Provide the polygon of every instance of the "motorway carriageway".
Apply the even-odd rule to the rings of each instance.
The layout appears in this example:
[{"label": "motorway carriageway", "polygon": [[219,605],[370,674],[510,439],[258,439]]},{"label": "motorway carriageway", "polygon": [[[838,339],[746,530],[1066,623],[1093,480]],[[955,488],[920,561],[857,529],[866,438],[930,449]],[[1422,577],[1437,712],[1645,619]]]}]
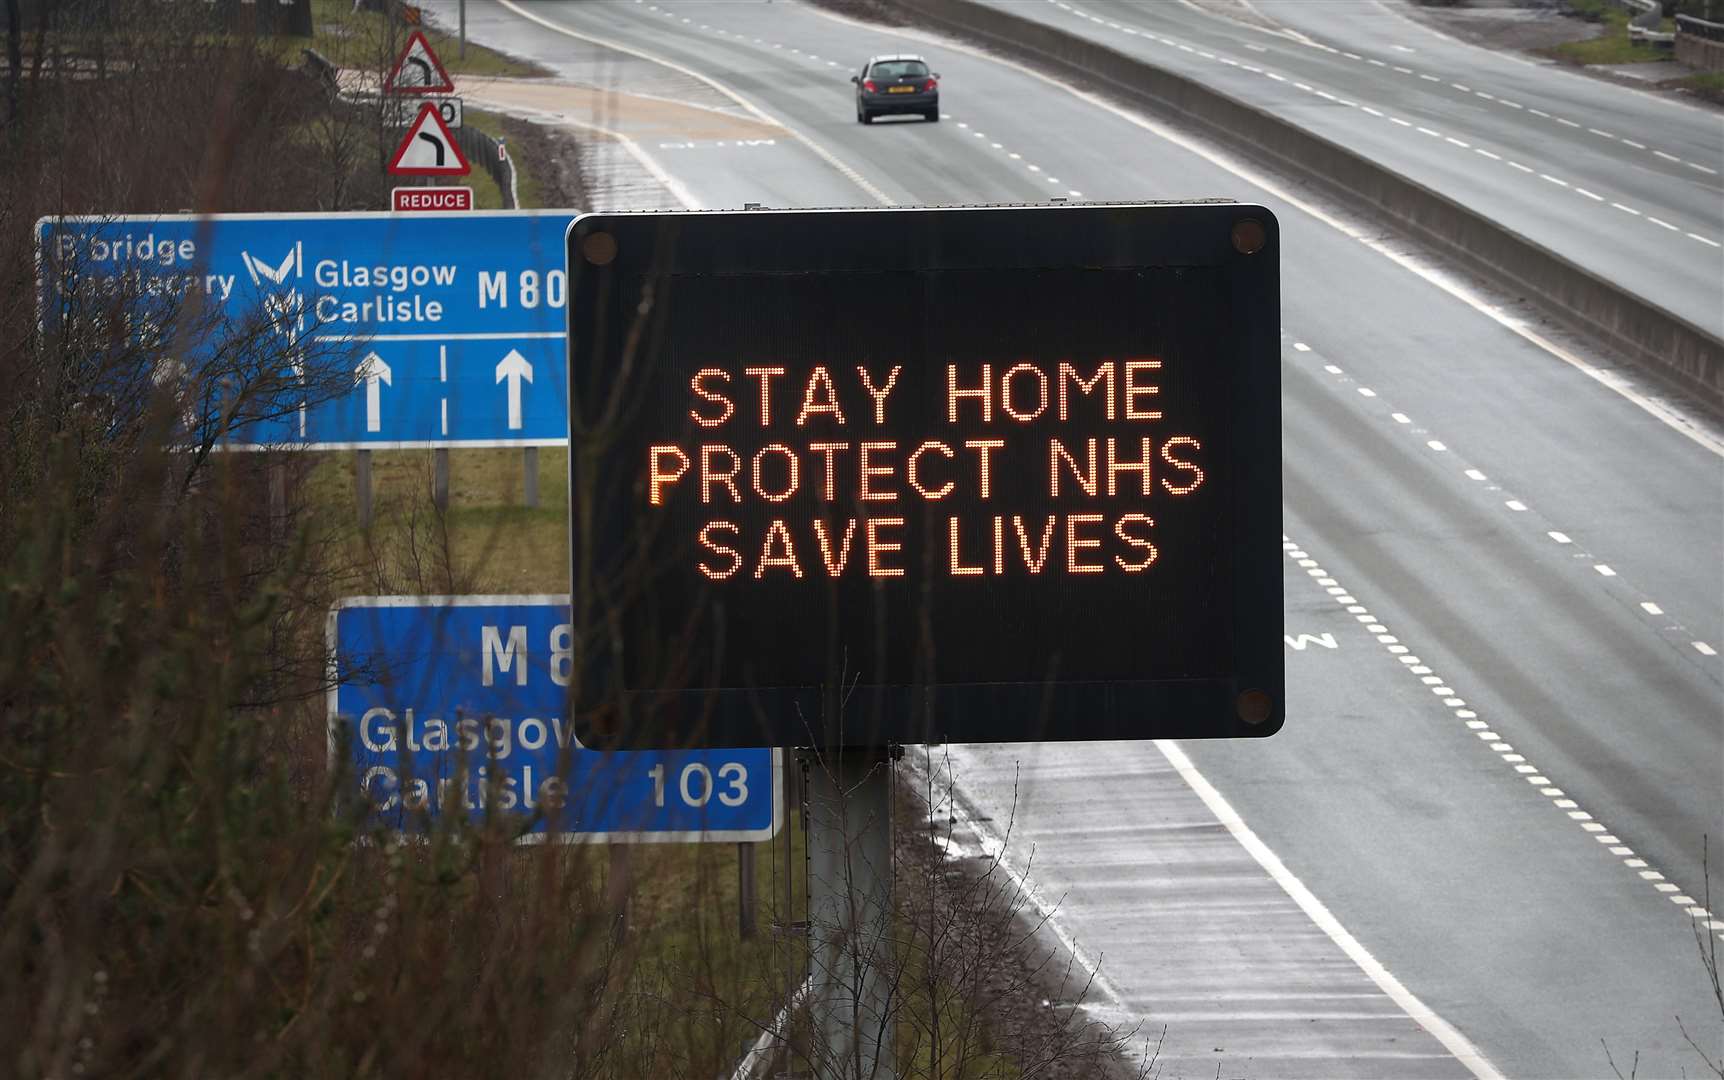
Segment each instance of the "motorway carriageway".
[{"label": "motorway carriageway", "polygon": [[[693,140],[639,143],[691,207],[876,205],[1225,196],[1266,203],[1282,221],[1288,727],[1267,742],[951,747],[961,798],[982,831],[1012,825],[1012,859],[1035,847],[1035,881],[1045,897],[1063,897],[1054,925],[1107,978],[1096,1012],[1167,1024],[1166,1075],[1308,1076],[1609,1076],[1601,1040],[1645,1077],[1704,1071],[1675,1022],[1716,1039],[1716,1015],[1690,930],[1702,891],[1701,836],[1724,837],[1724,440],[1597,360],[1553,345],[1387,239],[1142,115],[929,35],[852,23],[793,2],[493,2],[468,4],[470,34],[573,79],[686,90],[693,103],[782,127],[786,136],[745,146]],[[872,53],[922,52],[941,73],[945,122],[855,124],[848,76]],[[1614,257],[1668,267],[1711,248],[1652,226],[1618,232],[1607,213],[1585,231],[1631,251]],[[1646,201],[1714,178],[1646,164],[1624,193]],[[1545,229],[1557,186],[1504,196],[1495,213]]]},{"label": "motorway carriageway", "polygon": [[1376,0],[1262,0],[1251,7],[1279,31],[1224,18],[1198,5],[1158,0],[983,0],[1182,74],[1311,131],[1438,191],[1719,336],[1724,336],[1724,120],[1719,113],[1457,41]]}]

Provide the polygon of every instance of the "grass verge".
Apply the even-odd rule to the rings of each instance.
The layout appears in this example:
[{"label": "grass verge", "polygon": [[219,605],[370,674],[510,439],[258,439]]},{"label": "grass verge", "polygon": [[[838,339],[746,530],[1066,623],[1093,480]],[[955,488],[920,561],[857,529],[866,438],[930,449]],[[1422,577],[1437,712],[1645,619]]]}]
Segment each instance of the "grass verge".
[{"label": "grass verge", "polygon": [[[366,10],[354,10],[351,0],[312,0],[314,33],[311,45],[338,66],[345,68],[370,68],[376,66],[376,42],[389,33],[390,29],[383,14]],[[534,77],[550,74],[539,66],[469,41],[462,57],[458,38],[428,18],[420,27],[450,75]],[[397,26],[396,34],[402,42],[413,27]]]},{"label": "grass verge", "polygon": [[[1568,5],[1573,13],[1588,21],[1599,23],[1604,29],[1598,37],[1566,43],[1539,50],[1539,54],[1570,63],[1584,65],[1627,64],[1671,60],[1670,52],[1632,40],[1627,32],[1631,14],[1604,0],[1568,0]],[[1670,25],[1666,29],[1674,28],[1672,20],[1665,19]]]}]

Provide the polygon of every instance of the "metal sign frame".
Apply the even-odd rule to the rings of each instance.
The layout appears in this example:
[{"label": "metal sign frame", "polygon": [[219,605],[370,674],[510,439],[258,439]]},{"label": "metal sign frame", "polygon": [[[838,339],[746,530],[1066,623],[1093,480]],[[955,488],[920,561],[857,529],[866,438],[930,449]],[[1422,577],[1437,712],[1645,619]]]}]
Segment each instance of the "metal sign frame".
[{"label": "metal sign frame", "polygon": [[[1224,410],[1213,400],[1200,416],[1226,433],[1214,465],[1229,481],[1216,495],[1233,532],[1215,538],[1214,558],[1227,565],[1232,594],[1212,598],[1227,612],[1231,651],[1214,665],[1225,677],[1050,679],[846,685],[844,718],[825,714],[832,687],[819,685],[636,686],[616,674],[594,691],[626,696],[632,716],[649,718],[646,735],[582,731],[595,745],[643,745],[641,738],[702,738],[707,746],[769,741],[788,745],[1242,737],[1273,735],[1284,720],[1278,222],[1263,206],[1218,201],[889,209],[582,214],[568,234],[571,424],[601,406],[580,401],[580,394],[602,395],[645,281],[674,302],[680,282],[793,278],[798,275],[877,275],[983,271],[1202,271],[1216,275],[1206,317],[1236,320],[1207,328],[1205,377],[1225,387]],[[601,507],[593,553],[580,551],[581,528],[571,527],[576,590],[584,558],[610,569],[619,531],[647,519],[645,495],[628,495],[625,485],[646,483],[645,459],[582,461],[581,441],[571,439],[571,515],[580,501],[581,476],[593,476]],[[686,580],[667,574],[653,579],[665,605],[722,595],[731,656],[765,617],[741,575],[723,585],[698,582],[691,566]],[[688,410],[691,371],[659,376],[657,330],[647,328],[629,356],[637,377],[661,380],[629,389],[641,415],[668,424]],[[860,641],[852,621],[867,617],[854,607],[831,615],[843,642]],[[826,363],[774,338],[775,363]],[[728,352],[745,328],[712,350],[712,364],[740,361]],[[727,312],[757,304],[726,291]],[[844,304],[877,301],[859,284]]]}]

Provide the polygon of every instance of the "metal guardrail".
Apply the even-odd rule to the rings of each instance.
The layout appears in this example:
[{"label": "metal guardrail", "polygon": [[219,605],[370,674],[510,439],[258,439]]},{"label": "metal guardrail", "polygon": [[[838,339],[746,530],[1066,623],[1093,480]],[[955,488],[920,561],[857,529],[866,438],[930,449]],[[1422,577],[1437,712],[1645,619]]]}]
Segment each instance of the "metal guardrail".
[{"label": "metal guardrail", "polygon": [[470,164],[485,170],[500,190],[505,209],[518,209],[518,189],[512,158],[508,155],[505,140],[493,137],[471,126],[463,126],[455,131],[456,140]]},{"label": "metal guardrail", "polygon": [[1686,14],[1677,14],[1675,18],[1678,33],[1716,41],[1724,41],[1724,23],[1710,21]]}]

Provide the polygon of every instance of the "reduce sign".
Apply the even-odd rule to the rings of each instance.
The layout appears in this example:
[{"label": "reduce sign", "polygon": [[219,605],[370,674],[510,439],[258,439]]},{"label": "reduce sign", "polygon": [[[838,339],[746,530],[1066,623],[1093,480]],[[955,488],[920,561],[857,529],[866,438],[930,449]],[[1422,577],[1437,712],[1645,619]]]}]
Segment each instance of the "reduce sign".
[{"label": "reduce sign", "polygon": [[581,738],[624,745],[718,745],[1251,736],[1272,733],[1282,723],[1278,245],[1275,218],[1259,205],[1206,204],[583,216],[570,228],[571,496],[576,594],[592,597],[591,623],[619,637],[583,694],[582,716],[631,718],[613,730],[595,719]]}]

